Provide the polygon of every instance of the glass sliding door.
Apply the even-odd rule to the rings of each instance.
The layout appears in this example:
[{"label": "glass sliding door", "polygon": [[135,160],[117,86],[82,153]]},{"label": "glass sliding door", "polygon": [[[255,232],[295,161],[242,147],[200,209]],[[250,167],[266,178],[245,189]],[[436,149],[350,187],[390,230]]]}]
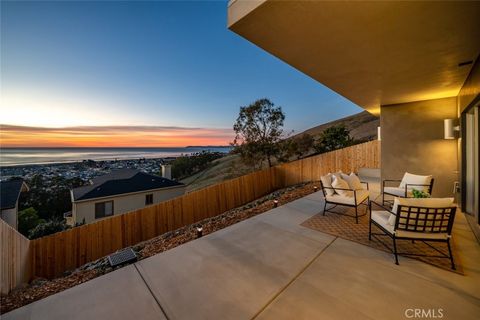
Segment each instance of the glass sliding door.
[{"label": "glass sliding door", "polygon": [[464,207],[464,212],[474,217],[477,224],[480,224],[479,205],[479,179],[480,175],[479,166],[480,159],[479,154],[479,107],[480,103],[478,103],[470,108],[463,114],[464,134],[464,148],[463,152],[464,158]]}]

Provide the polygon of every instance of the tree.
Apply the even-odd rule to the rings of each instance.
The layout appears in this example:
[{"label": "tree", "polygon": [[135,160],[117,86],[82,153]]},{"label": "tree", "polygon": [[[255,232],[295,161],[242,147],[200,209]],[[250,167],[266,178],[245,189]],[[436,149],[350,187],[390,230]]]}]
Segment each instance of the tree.
[{"label": "tree", "polygon": [[321,153],[327,152],[339,149],[350,146],[354,144],[354,140],[350,136],[350,131],[343,125],[339,125],[337,126],[333,126],[328,128],[321,133],[320,137],[314,147],[316,152]]},{"label": "tree", "polygon": [[63,220],[55,219],[54,219],[39,224],[29,232],[29,239],[34,239],[52,234],[66,230],[70,228]]},{"label": "tree", "polygon": [[19,211],[18,216],[18,228],[19,232],[26,236],[28,236],[30,230],[34,228],[38,225],[45,222],[45,220],[41,219],[38,215],[36,210],[32,207],[30,207],[23,210]]},{"label": "tree", "polygon": [[296,140],[292,138],[293,139],[286,139],[279,142],[278,145],[279,151],[277,157],[278,161],[284,163],[290,161],[293,156],[294,155],[297,148],[297,144]]},{"label": "tree", "polygon": [[205,169],[215,160],[220,158],[224,156],[224,154],[220,152],[200,151],[202,152],[195,153],[191,155],[183,155],[175,159],[172,163],[172,174],[173,178],[177,179],[182,179],[197,173]]},{"label": "tree", "polygon": [[310,134],[306,133],[294,139],[296,147],[294,150],[294,152],[297,157],[297,159],[299,159],[309,152],[313,147],[314,145],[314,139]]},{"label": "tree", "polygon": [[59,219],[63,219],[63,213],[67,211],[71,210],[71,200],[70,189],[84,185],[83,179],[77,178],[68,179],[59,176],[51,178],[50,180],[44,178],[40,175],[35,175],[29,182],[28,184],[30,188],[29,192],[21,194],[20,207],[21,210],[34,206],[37,211],[38,216],[43,219],[48,220],[55,218]]},{"label": "tree", "polygon": [[315,139],[310,134],[306,133],[305,134],[280,141],[278,145],[279,150],[277,158],[280,162],[286,162],[291,161],[293,156],[296,156],[297,160],[301,158],[310,152],[314,146]]},{"label": "tree", "polygon": [[280,107],[276,107],[269,99],[260,99],[247,106],[240,107],[240,111],[233,128],[236,134],[233,144],[244,161],[254,165],[267,160],[270,167],[272,166],[272,159],[278,152],[278,145],[283,133],[283,127],[285,116]]}]

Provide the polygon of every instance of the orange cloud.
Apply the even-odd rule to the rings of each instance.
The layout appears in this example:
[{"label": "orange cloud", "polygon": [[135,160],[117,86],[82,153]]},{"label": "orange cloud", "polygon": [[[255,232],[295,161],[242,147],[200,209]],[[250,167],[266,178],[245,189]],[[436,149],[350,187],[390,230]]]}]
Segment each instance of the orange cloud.
[{"label": "orange cloud", "polygon": [[233,139],[233,129],[201,128],[173,127],[151,126],[87,126],[56,128],[30,127],[24,126],[0,125],[0,143],[1,147],[180,147],[192,145],[228,145]]}]

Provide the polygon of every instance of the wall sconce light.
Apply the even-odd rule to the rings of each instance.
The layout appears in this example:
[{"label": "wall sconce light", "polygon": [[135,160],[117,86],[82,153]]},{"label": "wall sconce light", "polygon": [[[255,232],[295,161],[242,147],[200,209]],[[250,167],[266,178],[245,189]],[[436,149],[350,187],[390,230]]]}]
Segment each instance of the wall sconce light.
[{"label": "wall sconce light", "polygon": [[453,123],[454,119],[444,119],[444,139],[455,139],[455,131],[460,131],[460,126],[454,126]]},{"label": "wall sconce light", "polygon": [[377,127],[377,140],[380,141],[381,141],[381,127],[379,127],[381,126]]}]

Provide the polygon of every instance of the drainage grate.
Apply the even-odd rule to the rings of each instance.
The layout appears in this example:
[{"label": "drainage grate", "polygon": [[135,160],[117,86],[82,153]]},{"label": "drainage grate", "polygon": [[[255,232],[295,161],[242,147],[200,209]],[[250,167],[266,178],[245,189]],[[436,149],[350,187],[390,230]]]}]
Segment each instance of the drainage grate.
[{"label": "drainage grate", "polygon": [[111,266],[114,267],[127,263],[132,262],[137,260],[137,257],[135,253],[131,248],[127,248],[127,249],[122,250],[108,256],[108,260]]}]

